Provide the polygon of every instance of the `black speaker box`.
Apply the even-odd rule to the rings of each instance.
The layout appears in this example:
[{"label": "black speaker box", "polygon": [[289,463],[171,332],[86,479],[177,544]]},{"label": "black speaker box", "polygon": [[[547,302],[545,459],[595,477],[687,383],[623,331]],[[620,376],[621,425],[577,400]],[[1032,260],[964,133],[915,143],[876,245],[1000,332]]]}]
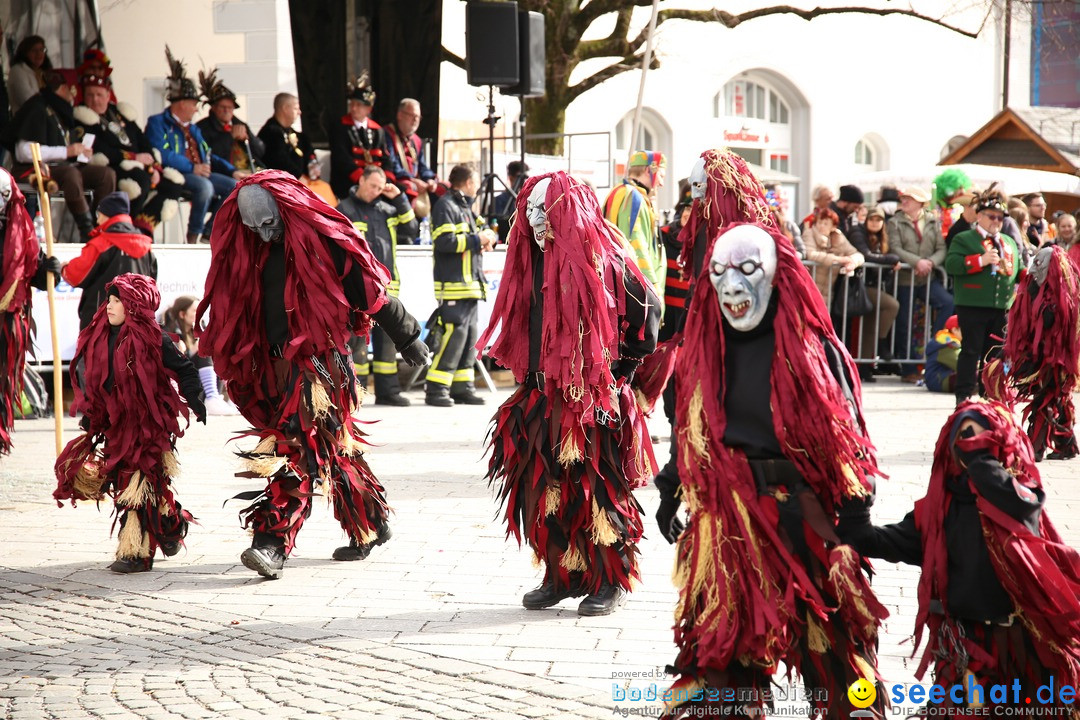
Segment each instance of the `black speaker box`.
[{"label": "black speaker box", "polygon": [[520,82],[503,90],[504,94],[528,97],[537,97],[545,95],[545,69],[546,61],[544,16],[537,12],[529,12],[521,11],[519,15],[519,33],[518,40],[520,52]]},{"label": "black speaker box", "polygon": [[466,10],[466,62],[468,83],[475,86],[492,85],[501,87],[517,85],[520,81],[520,53],[518,41],[518,7],[516,2],[484,2],[469,0]]}]

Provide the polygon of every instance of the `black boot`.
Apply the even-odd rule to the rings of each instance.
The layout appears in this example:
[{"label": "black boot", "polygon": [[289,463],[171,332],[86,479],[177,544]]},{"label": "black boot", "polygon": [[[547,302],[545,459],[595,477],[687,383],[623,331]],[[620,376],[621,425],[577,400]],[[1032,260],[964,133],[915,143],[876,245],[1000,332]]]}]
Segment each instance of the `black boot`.
[{"label": "black boot", "polygon": [[438,407],[452,407],[455,403],[451,397],[449,387],[435,383],[430,382],[426,383],[425,404]]},{"label": "black boot", "polygon": [[411,405],[410,400],[402,395],[397,374],[385,374],[379,373],[374,375],[375,387],[376,405],[385,405],[401,407],[406,407]]},{"label": "black boot", "polygon": [[85,243],[89,241],[90,237],[90,233],[95,229],[94,215],[88,211],[86,212],[77,214],[73,213],[76,225],[80,235],[81,240]]},{"label": "black boot", "polygon": [[142,572],[151,570],[153,565],[153,558],[124,557],[116,560],[108,567],[112,571],[118,573],[126,574]]},{"label": "black boot", "polygon": [[167,557],[175,556],[179,551],[182,545],[181,542],[188,532],[189,526],[188,522],[185,520],[181,522],[176,535],[160,541],[159,546],[163,554]]},{"label": "black boot", "polygon": [[246,567],[269,579],[276,579],[282,576],[285,559],[284,542],[282,538],[276,536],[260,533],[255,533],[252,546],[244,551],[240,557],[242,564]]},{"label": "black boot", "polygon": [[388,540],[392,538],[392,533],[388,525],[385,524],[379,528],[376,539],[366,544],[359,544],[355,539],[350,539],[350,545],[336,548],[332,555],[332,559],[339,561],[358,561],[366,558],[374,547],[385,544]]},{"label": "black boot", "polygon": [[476,394],[474,386],[472,382],[455,382],[450,389],[450,396],[456,404],[473,405],[483,405],[487,403],[484,398]]},{"label": "black boot", "polygon": [[611,614],[623,604],[625,603],[628,593],[620,586],[603,583],[597,593],[588,595],[579,605],[578,614],[582,616],[601,616]]},{"label": "black boot", "polygon": [[865,383],[873,383],[877,381],[873,371],[873,366],[869,364],[858,364],[858,373],[862,382]]},{"label": "black boot", "polygon": [[546,580],[541,586],[525,594],[522,599],[522,604],[526,609],[535,610],[547,608],[556,605],[563,600],[572,597],[577,597],[583,594],[577,587],[569,587],[557,588],[553,582]]}]

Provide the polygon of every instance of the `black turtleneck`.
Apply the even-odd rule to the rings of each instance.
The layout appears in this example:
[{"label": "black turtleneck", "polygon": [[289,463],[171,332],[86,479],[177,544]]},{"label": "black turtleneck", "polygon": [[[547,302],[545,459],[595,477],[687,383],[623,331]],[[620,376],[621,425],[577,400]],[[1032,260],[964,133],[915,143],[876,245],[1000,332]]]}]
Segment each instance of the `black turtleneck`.
[{"label": "black turtleneck", "polygon": [[720,399],[724,405],[726,417],[724,444],[742,449],[750,459],[784,458],[774,429],[771,402],[771,374],[775,345],[774,321],[777,309],[778,294],[774,289],[765,315],[756,327],[746,332],[737,331],[723,321],[725,344],[723,395]]}]

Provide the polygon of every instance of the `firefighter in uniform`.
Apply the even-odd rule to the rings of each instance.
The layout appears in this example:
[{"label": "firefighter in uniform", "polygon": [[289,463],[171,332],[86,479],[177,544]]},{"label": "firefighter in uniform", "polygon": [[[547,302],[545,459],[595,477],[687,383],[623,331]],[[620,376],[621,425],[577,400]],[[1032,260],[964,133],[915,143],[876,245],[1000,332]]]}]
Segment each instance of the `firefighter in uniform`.
[{"label": "firefighter in uniform", "polygon": [[[388,293],[395,298],[400,294],[400,277],[396,262],[396,246],[399,233],[406,237],[415,235],[417,222],[407,197],[396,185],[388,183],[384,172],[378,166],[370,165],[364,168],[359,182],[337,208],[364,236],[374,255],[391,273],[391,280],[387,287]],[[395,345],[381,328],[375,326],[370,333],[375,359],[369,363],[366,341],[355,336],[353,356],[356,374],[361,387],[366,387],[368,374],[373,370],[375,381],[375,401],[377,405],[410,406],[410,401],[401,394]]]},{"label": "firefighter in uniform", "polygon": [[440,407],[451,407],[456,403],[480,405],[485,401],[474,392],[473,348],[478,338],[478,300],[486,298],[486,281],[482,267],[482,253],[491,250],[497,241],[497,234],[489,228],[478,229],[478,218],[471,209],[478,186],[476,173],[467,166],[459,165],[452,169],[449,178],[451,189],[435,205],[431,217],[434,266],[434,293],[438,302],[437,323],[443,330],[441,342],[437,343],[431,367],[426,376],[426,404]]}]

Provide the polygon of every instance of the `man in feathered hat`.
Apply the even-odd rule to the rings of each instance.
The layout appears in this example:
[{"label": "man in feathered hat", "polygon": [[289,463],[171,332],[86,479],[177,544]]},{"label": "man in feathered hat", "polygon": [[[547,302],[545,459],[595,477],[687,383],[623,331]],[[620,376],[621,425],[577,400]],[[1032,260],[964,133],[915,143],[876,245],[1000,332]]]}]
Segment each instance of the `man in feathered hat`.
[{"label": "man in feathered hat", "polygon": [[129,197],[131,221],[143,232],[151,237],[157,224],[177,212],[177,201],[183,192],[184,178],[176,169],[163,167],[157,153],[136,122],[135,110],[127,103],[116,104],[111,101],[112,83],[108,74],[89,74],[81,76],[83,104],[75,107],[74,116],[79,125],[79,140],[87,134],[94,134],[93,153],[90,164],[110,166],[117,175],[117,188]]},{"label": "man in feathered hat", "polygon": [[206,73],[200,70],[199,79],[203,102],[210,108],[210,114],[197,123],[213,154],[225,159],[243,176],[264,168],[262,161],[265,149],[263,142],[252,132],[247,124],[234,115],[239,106],[235,93],[217,77],[217,69]]},{"label": "man in feathered hat", "polygon": [[[681,494],[662,488],[662,508],[687,504],[691,515],[684,531],[673,509],[660,518],[662,534],[677,541],[675,582],[679,590],[675,634],[679,654],[672,666],[679,677],[671,689],[670,717],[695,716],[704,710],[751,714],[742,701],[732,704],[716,691],[725,688],[750,688],[757,691],[745,705],[759,708],[779,663],[800,675],[807,688],[828,690],[811,700],[816,712],[838,719],[849,716],[848,687],[860,677],[875,681],[877,629],[887,612],[877,601],[862,573],[862,559],[836,536],[833,528],[837,511],[845,502],[872,494],[876,463],[861,413],[860,387],[855,366],[835,334],[823,299],[787,239],[775,227],[737,223],[722,230],[710,249],[708,266],[695,284],[677,370],[678,408],[676,432]],[[880,718],[882,702],[870,708]]]},{"label": "man in feathered hat", "polygon": [[385,130],[371,118],[376,95],[365,71],[361,76],[347,84],[347,113],[338,120],[329,123],[328,132],[331,155],[331,185],[338,199],[347,197],[351,187],[358,183],[364,167],[370,163],[382,168],[391,182],[395,181],[390,165]]},{"label": "man in feathered hat", "polygon": [[1049,449],[1049,459],[1069,459],[1079,454],[1074,430],[1075,416],[1072,394],[1076,390],[1080,358],[1080,280],[1077,269],[1060,246],[1045,246],[1037,252],[1025,276],[1020,280],[1015,300],[1009,312],[1003,358],[1008,374],[1007,382],[1011,390],[1003,400],[1022,400],[1028,403],[1023,412],[1036,461],[1041,461]]},{"label": "man in feathered hat", "polygon": [[25,206],[25,199],[8,170],[0,169],[0,272],[0,455],[8,455],[12,446],[11,433],[13,429],[15,408],[19,406],[26,355],[29,348],[32,325],[31,304],[33,286],[43,290],[47,287],[47,272],[53,272],[59,282],[60,263],[54,257],[46,257],[38,242],[33,225]]},{"label": "man in feathered hat", "polygon": [[954,281],[953,290],[956,314],[963,339],[958,361],[955,394],[958,405],[972,395],[981,394],[982,386],[980,365],[987,356],[999,357],[1008,309],[1013,305],[1015,287],[1021,271],[1021,258],[1017,240],[1002,232],[1002,225],[1007,213],[1005,198],[992,186],[976,199],[976,223],[974,227],[955,236],[948,249],[944,267]]},{"label": "man in feathered hat", "polygon": [[968,401],[961,404],[943,426],[934,451],[932,472],[926,494],[899,524],[871,526],[869,503],[849,505],[842,516],[836,531],[864,555],[921,566],[915,634],[917,649],[925,631],[929,636],[916,675],[919,679],[932,664],[934,684],[944,687],[963,686],[963,694],[946,693],[939,705],[947,715],[952,708],[1007,707],[1030,710],[1036,697],[1050,714],[1076,718],[1073,697],[1065,698],[1052,689],[1049,698],[1043,694],[1042,686],[1075,688],[1080,680],[1080,556],[1063,542],[1044,509],[1045,495],[1030,443],[1008,408],[996,402]]},{"label": "man in feathered hat", "polygon": [[361,560],[391,537],[385,493],[361,452],[363,434],[353,414],[358,405],[356,381],[345,347],[353,333],[363,336],[378,322],[410,366],[426,363],[429,353],[419,338],[420,326],[386,290],[391,278],[351,223],[286,172],[267,170],[243,179],[223,205],[211,242],[212,257],[204,298],[198,308],[196,327],[208,321],[200,335],[199,354],[211,357],[232,401],[253,427],[249,434],[259,439],[254,451],[243,453],[250,477],[266,478],[266,489],[239,496],[256,501],[240,513],[246,525],[254,529],[253,545],[240,556],[244,565],[267,578],[279,578],[320,485],[333,500],[334,513],[349,538],[349,545],[334,551],[334,560]]},{"label": "man in feathered hat", "polygon": [[655,194],[664,183],[666,171],[666,159],[662,153],[653,151],[636,151],[630,156],[627,177],[612,190],[605,201],[604,210],[605,217],[617,227],[629,241],[636,262],[644,277],[656,288],[658,293],[662,292],[665,268],[663,247],[659,240],[656,213],[653,204]]},{"label": "man in feathered hat", "polygon": [[[109,569],[122,574],[151,570],[157,548],[167,557],[178,553],[192,517],[175,498],[172,481],[179,471],[174,444],[184,434],[177,417],[189,418],[189,406],[199,421],[206,423],[202,387],[194,366],[156,322],[155,315],[161,299],[154,279],[130,273],[117,276],[106,286],[107,298],[99,307],[91,324],[81,331],[71,367],[82,366],[82,383],[76,383],[72,413],[81,412],[84,434],[70,441],[55,463],[58,486],[53,495],[60,507],[65,500],[100,500],[106,495],[112,496],[120,529],[116,559]],[[176,382],[187,404],[183,403],[172,382]]]},{"label": "man in feathered hat", "polygon": [[152,146],[159,151],[164,165],[180,172],[184,178],[184,187],[191,195],[191,209],[188,226],[187,243],[192,244],[209,237],[218,208],[235,186],[237,179],[246,176],[226,159],[213,153],[203,137],[200,128],[192,122],[199,100],[199,94],[194,83],[186,76],[184,65],[173,57],[167,46],[166,53],[171,72],[168,81],[168,100],[171,105],[162,112],[147,119],[146,135]]},{"label": "man in feathered hat", "polygon": [[491,343],[488,354],[513,371],[520,387],[497,412],[491,434],[491,456],[488,475],[506,506],[507,533],[526,541],[546,571],[541,586],[525,594],[522,603],[528,610],[550,607],[569,597],[587,595],[577,608],[580,615],[606,615],[620,607],[638,574],[637,544],[642,534],[640,507],[630,491],[646,483],[654,468],[649,435],[628,383],[641,359],[655,348],[660,302],[624,247],[625,239],[605,221],[591,189],[561,171],[528,179],[519,196],[516,221],[510,234],[506,265],[489,326],[475,347],[481,351]]}]

